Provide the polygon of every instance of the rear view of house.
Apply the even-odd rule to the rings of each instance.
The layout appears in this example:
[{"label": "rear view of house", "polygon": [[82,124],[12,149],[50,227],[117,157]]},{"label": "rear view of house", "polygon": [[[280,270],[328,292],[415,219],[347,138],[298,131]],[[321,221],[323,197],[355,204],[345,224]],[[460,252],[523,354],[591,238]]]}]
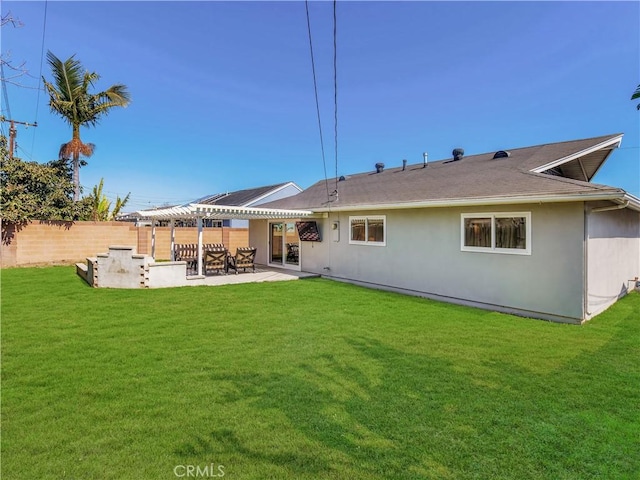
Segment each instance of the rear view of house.
[{"label": "rear view of house", "polygon": [[[387,168],[380,164],[368,172],[320,181],[301,193],[260,206],[270,208],[311,210],[315,215],[314,223],[272,219],[250,221],[250,242],[258,247],[258,262],[322,274],[335,279],[526,316],[579,324],[603,311],[636,285],[640,272],[640,200],[620,189],[590,182],[595,174],[619,145],[623,134],[614,135],[464,156],[463,149],[456,149],[448,160]],[[296,244],[295,262],[286,263],[285,245]],[[318,233],[307,237],[298,234],[301,228],[315,227]],[[282,232],[292,233],[286,243]]]}]

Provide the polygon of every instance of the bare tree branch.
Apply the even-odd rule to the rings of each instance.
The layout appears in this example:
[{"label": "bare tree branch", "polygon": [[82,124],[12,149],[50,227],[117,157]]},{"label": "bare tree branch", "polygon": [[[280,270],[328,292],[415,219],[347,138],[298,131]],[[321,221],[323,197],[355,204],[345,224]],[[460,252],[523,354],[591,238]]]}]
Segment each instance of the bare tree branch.
[{"label": "bare tree branch", "polygon": [[1,17],[1,21],[0,26],[4,26],[9,23],[11,23],[14,28],[20,28],[24,26],[24,24],[18,19],[13,18],[11,11],[10,11]]},{"label": "bare tree branch", "polygon": [[[10,52],[4,52],[0,54],[0,64],[2,67],[2,75],[1,80],[12,85],[26,88],[37,89],[37,87],[28,87],[17,82],[15,79],[25,76],[32,78],[36,78],[29,74],[25,66],[27,62],[23,62],[17,66],[13,64],[10,58]],[[0,27],[3,27],[7,25],[11,25],[15,28],[20,28],[25,25],[18,19],[13,17],[12,13],[10,11],[1,17],[0,23]],[[5,73],[5,67],[11,71],[11,73]]]}]

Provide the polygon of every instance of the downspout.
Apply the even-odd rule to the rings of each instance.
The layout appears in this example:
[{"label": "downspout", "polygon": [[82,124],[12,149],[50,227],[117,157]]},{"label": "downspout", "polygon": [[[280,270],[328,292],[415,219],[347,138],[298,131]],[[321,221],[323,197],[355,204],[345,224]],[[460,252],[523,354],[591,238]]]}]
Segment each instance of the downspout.
[{"label": "downspout", "polygon": [[627,208],[629,204],[629,200],[627,200],[623,203],[618,205],[606,207],[593,208],[591,211],[594,212],[602,212],[606,211],[617,210],[625,208]]},{"label": "downspout", "polygon": [[583,310],[582,321],[584,322],[589,314],[588,309],[588,296],[589,288],[588,281],[589,259],[589,253],[588,242],[589,238],[588,225],[588,214],[589,210],[585,201],[583,204],[584,217],[583,224],[584,229],[583,238]]}]

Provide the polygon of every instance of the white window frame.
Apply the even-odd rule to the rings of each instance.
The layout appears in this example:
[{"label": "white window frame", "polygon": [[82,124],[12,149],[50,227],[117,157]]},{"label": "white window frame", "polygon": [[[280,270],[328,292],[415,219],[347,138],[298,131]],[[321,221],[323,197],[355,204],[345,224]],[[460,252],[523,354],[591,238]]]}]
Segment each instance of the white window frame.
[{"label": "white window frame", "polygon": [[[349,216],[349,244],[357,245],[380,246],[386,246],[387,227],[386,224],[386,215],[357,215],[355,216]],[[369,220],[383,220],[383,241],[381,242],[371,241],[367,240],[368,236],[368,228]],[[352,219],[365,219],[365,241],[352,240]]]},{"label": "white window frame", "polygon": [[[484,212],[480,213],[461,213],[461,238],[460,242],[461,246],[461,251],[470,252],[492,253],[516,255],[531,255],[531,234],[532,230],[531,217],[531,212]],[[524,217],[526,222],[526,249],[508,248],[496,248],[496,233],[495,222],[496,218],[513,218],[516,217]],[[474,247],[465,245],[465,220],[472,218],[491,218],[491,247]]]}]

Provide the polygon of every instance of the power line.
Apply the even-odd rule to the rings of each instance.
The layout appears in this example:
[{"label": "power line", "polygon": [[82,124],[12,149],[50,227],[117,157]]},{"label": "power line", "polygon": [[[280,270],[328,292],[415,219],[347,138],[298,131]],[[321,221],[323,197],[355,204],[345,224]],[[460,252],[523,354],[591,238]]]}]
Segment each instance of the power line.
[{"label": "power line", "polygon": [[19,124],[28,127],[30,126],[37,127],[37,123],[30,123],[7,118],[0,114],[0,122],[6,122],[10,123],[9,136],[9,158],[13,158],[14,151],[16,146],[15,139],[17,135],[17,131],[14,124]]},{"label": "power line", "polygon": [[4,66],[4,62],[0,62],[0,73],[2,81],[2,91],[4,102],[4,110],[6,111],[8,118],[12,117],[10,109],[7,91],[5,77]]},{"label": "power line", "polygon": [[[35,115],[35,123],[37,123],[39,110],[39,101],[41,89],[42,74],[44,53],[45,37],[47,18],[47,10],[48,2],[49,1],[45,0],[44,7],[43,31],[42,35],[41,50],[40,71],[38,79],[37,97]],[[32,140],[32,144],[31,151],[33,152],[35,144],[35,138],[36,132],[34,129]]]},{"label": "power line", "polygon": [[20,150],[29,161],[34,161],[34,160],[31,153],[26,151],[24,148],[23,148],[16,142],[15,146],[16,150]]},{"label": "power line", "polygon": [[337,201],[338,189],[338,105],[337,100],[338,96],[337,77],[337,0],[334,0],[333,5],[333,43],[334,83],[334,127],[335,149],[335,191],[336,199]]},{"label": "power line", "polygon": [[327,200],[329,203],[330,198],[327,174],[326,161],[323,137],[319,103],[315,65],[310,21],[309,8],[309,4],[308,0],[305,0],[306,14],[308,32],[310,51],[312,69],[317,116],[319,131],[323,164],[325,183],[327,194]]},{"label": "power line", "polygon": [[[133,192],[127,192],[131,193],[130,202],[135,201],[139,203],[185,203],[194,199],[191,197],[183,197],[151,196],[143,194],[137,194]],[[122,192],[118,192],[111,190],[103,190],[103,193],[109,196],[109,195],[122,196],[123,194]],[[93,186],[89,186],[85,184],[81,185],[83,191],[88,191],[92,190]]]}]

